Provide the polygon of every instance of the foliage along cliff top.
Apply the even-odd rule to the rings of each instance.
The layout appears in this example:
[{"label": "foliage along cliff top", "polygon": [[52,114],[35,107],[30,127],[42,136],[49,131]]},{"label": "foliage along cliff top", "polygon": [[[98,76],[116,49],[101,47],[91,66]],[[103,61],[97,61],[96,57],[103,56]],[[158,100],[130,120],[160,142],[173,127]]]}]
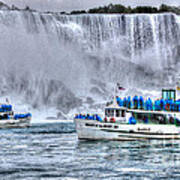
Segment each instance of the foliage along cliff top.
[{"label": "foliage along cliff top", "polygon": [[[72,11],[69,13],[68,13],[64,11],[59,13],[68,15],[77,14],[87,14],[85,13],[94,14],[131,14],[146,13],[150,14],[155,13],[174,13],[178,15],[180,15],[180,7],[173,6],[169,6],[164,4],[162,4],[159,8],[151,6],[138,6],[134,8],[132,8],[129,6],[127,7],[120,4],[109,4],[109,5],[101,7],[93,8],[86,11],[84,10],[78,10]],[[18,10],[31,11],[33,12],[37,10],[32,9],[28,6],[27,5],[24,9],[20,9],[14,5],[11,6],[11,7],[4,3],[0,1],[0,10]],[[47,13],[58,13],[56,12],[44,12]]]}]

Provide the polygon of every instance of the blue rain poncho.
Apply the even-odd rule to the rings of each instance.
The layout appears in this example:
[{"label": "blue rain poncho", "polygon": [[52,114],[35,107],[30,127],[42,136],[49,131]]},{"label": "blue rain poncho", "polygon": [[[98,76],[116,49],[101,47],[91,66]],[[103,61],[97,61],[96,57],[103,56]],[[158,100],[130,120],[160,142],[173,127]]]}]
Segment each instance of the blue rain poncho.
[{"label": "blue rain poncho", "polygon": [[101,117],[98,115],[96,115],[96,120],[102,122],[103,121]]},{"label": "blue rain poncho", "polygon": [[14,119],[18,119],[27,118],[32,116],[31,113],[28,113],[24,114],[16,114],[14,115]]},{"label": "blue rain poncho", "polygon": [[138,108],[138,96],[134,96],[133,99],[133,104],[134,108]]},{"label": "blue rain poncho", "polygon": [[131,108],[132,104],[131,102],[131,98],[132,97],[128,96],[127,101],[127,107],[130,108]]},{"label": "blue rain poncho", "polygon": [[142,96],[140,96],[139,101],[139,106],[142,110],[144,107],[144,100]]},{"label": "blue rain poncho", "polygon": [[153,104],[151,99],[149,98],[148,98],[145,103],[145,109],[148,110],[153,110]]},{"label": "blue rain poncho", "polygon": [[130,117],[129,120],[129,122],[127,123],[132,124],[136,124],[137,122],[135,118],[134,117]]}]

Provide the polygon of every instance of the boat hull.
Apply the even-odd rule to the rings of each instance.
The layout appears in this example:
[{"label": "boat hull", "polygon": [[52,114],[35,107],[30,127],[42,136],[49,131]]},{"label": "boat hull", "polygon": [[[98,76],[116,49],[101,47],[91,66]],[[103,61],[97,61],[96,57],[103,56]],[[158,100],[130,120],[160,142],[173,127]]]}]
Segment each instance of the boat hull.
[{"label": "boat hull", "polygon": [[180,139],[179,128],[174,125],[162,125],[138,124],[134,125],[126,124],[108,123],[89,120],[75,119],[76,130],[78,135],[79,140],[133,140],[154,139]]},{"label": "boat hull", "polygon": [[29,127],[30,125],[31,118],[23,118],[25,119],[21,119],[15,120],[16,119],[4,120],[0,120],[0,126],[1,130],[3,128],[20,128]]}]

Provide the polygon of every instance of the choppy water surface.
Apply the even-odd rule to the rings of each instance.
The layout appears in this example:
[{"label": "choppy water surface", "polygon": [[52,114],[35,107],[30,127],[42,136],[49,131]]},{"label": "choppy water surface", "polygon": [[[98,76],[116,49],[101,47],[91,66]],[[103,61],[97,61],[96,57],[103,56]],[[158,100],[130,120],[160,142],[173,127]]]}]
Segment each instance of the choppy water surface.
[{"label": "choppy water surface", "polygon": [[57,123],[53,124],[37,124],[27,129],[0,130],[1,139],[0,140],[0,179],[139,179],[180,179],[180,141],[149,141],[127,142],[114,142],[96,141],[92,142],[86,141],[78,141],[73,123]]}]

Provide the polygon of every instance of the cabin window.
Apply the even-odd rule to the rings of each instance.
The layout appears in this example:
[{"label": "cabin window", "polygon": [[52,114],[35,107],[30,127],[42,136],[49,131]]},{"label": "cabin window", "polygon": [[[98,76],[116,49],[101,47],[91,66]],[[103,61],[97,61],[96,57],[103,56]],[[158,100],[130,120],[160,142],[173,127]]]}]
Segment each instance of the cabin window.
[{"label": "cabin window", "polygon": [[120,117],[120,110],[116,110],[116,117]]},{"label": "cabin window", "polygon": [[174,124],[175,122],[173,117],[170,117],[169,120],[169,124]]},{"label": "cabin window", "polygon": [[106,109],[105,111],[105,115],[108,117],[112,116],[111,115],[111,110],[110,109]]},{"label": "cabin window", "polygon": [[167,100],[173,99],[175,102],[176,96],[176,92],[175,94],[176,91],[172,89],[167,89],[165,90],[166,89],[162,90],[162,97],[164,100],[169,99]]},{"label": "cabin window", "polygon": [[175,92],[173,91],[171,91],[170,96],[171,99],[175,100],[176,96],[175,98]]},{"label": "cabin window", "polygon": [[114,110],[112,108],[110,111],[110,116],[113,117],[114,115]]},{"label": "cabin window", "polygon": [[96,125],[87,123],[84,125],[89,126],[94,126]]},{"label": "cabin window", "polygon": [[113,126],[109,125],[104,125],[103,127],[107,128],[111,128]]},{"label": "cabin window", "polygon": [[105,116],[109,116],[108,109],[106,109],[105,112]]},{"label": "cabin window", "polygon": [[122,110],[122,117],[125,117],[125,110]]},{"label": "cabin window", "polygon": [[162,94],[163,99],[168,99],[168,92],[166,91],[162,91],[163,95]]},{"label": "cabin window", "polygon": [[119,128],[117,127],[119,126],[114,126],[115,129]]},{"label": "cabin window", "polygon": [[105,126],[108,128],[109,128],[113,127],[110,125]]}]

